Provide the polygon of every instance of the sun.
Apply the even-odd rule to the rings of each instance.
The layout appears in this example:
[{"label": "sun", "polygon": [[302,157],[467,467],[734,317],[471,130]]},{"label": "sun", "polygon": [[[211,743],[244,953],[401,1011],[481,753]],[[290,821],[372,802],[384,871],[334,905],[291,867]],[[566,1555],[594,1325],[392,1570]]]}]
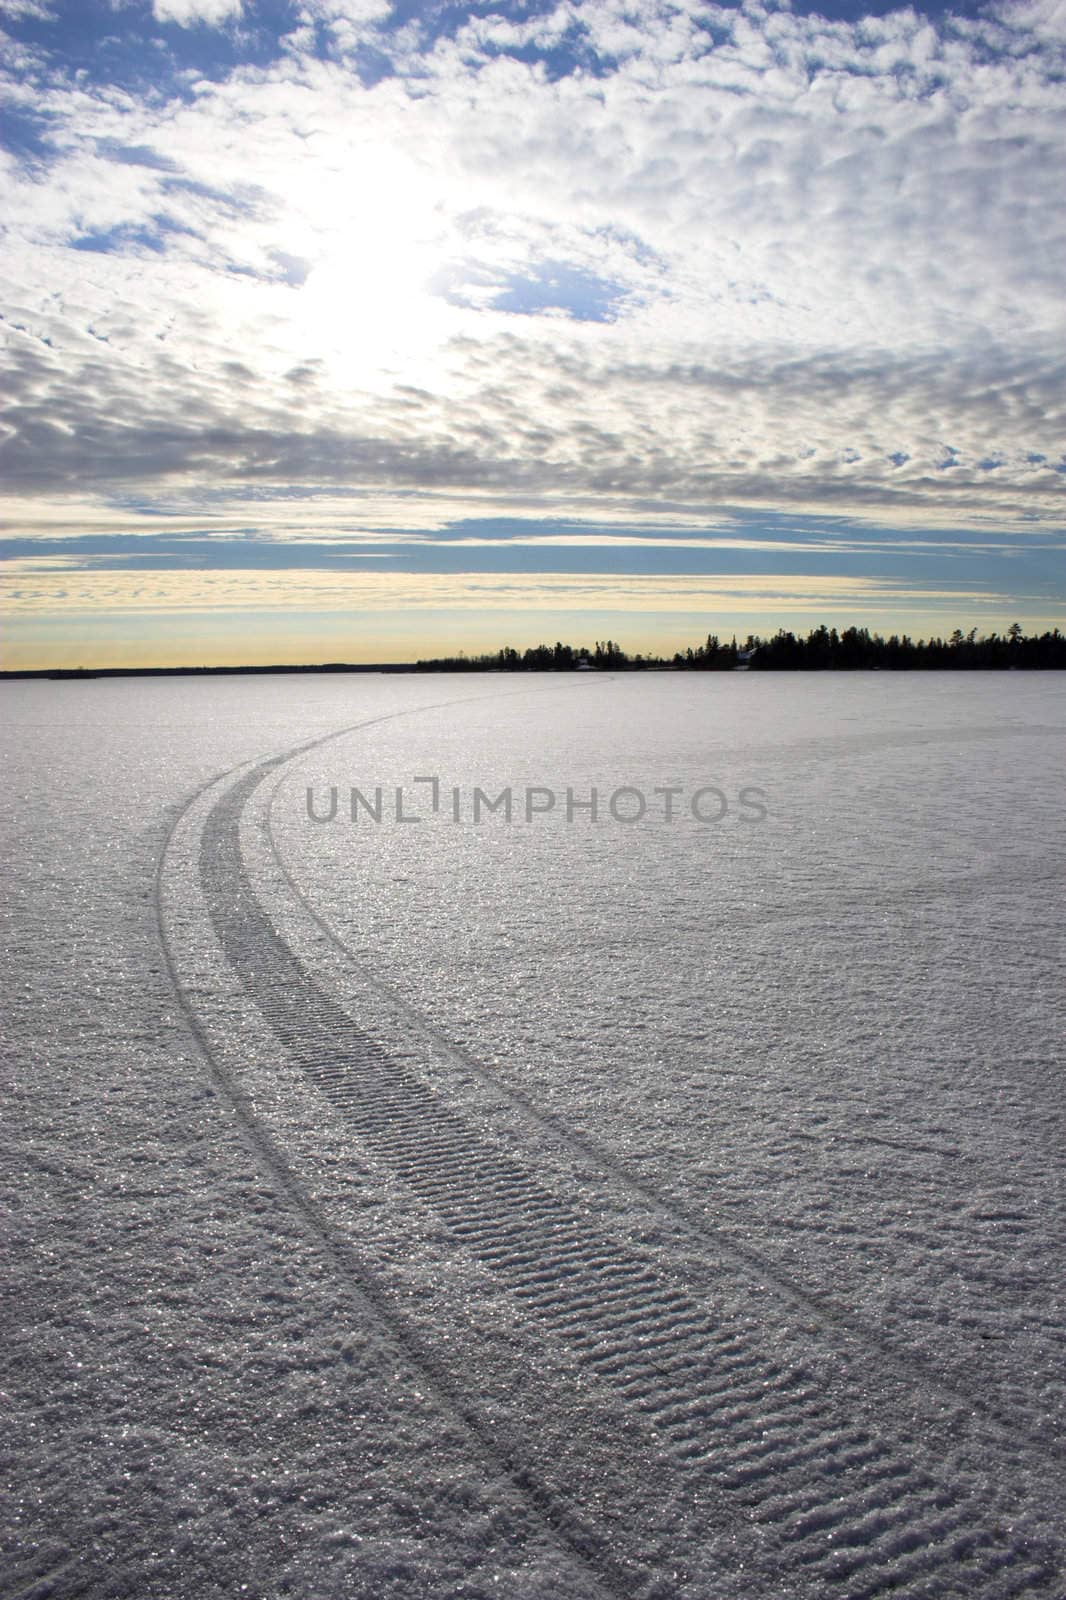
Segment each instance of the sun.
[{"label": "sun", "polygon": [[340,390],[374,390],[400,382],[420,387],[439,367],[439,345],[455,327],[458,314],[431,287],[454,246],[447,202],[432,174],[403,151],[381,142],[364,144],[337,169],[308,171],[306,188],[295,173],[290,194],[292,226],[284,250],[308,262],[309,270],[294,299],[291,335],[298,358],[318,357]]}]

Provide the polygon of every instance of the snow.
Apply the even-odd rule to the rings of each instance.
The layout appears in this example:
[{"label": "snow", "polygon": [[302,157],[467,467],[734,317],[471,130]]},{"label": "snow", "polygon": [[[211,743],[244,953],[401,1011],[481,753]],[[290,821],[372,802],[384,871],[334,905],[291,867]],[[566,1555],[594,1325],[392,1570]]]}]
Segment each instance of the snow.
[{"label": "snow", "polygon": [[[7,1221],[0,1382],[6,1412],[0,1594],[16,1596],[586,1597],[1059,1596],[1064,1578],[1064,1217],[1061,1064],[1062,694],[1054,674],[610,676],[376,677],[23,683],[6,685],[5,1118],[0,1154]],[[348,821],[351,786],[384,793],[382,820]],[[647,797],[641,821],[615,820],[608,799],[623,787]],[[721,821],[700,821],[690,798],[714,785],[729,806]],[[474,788],[493,798],[511,785],[516,806],[472,821]],[[307,788],[340,796],[333,822],[308,819]],[[553,811],[524,820],[526,787],[556,795]],[[744,787],[761,789],[764,819],[741,813]],[[600,814],[565,810],[597,787]]]}]

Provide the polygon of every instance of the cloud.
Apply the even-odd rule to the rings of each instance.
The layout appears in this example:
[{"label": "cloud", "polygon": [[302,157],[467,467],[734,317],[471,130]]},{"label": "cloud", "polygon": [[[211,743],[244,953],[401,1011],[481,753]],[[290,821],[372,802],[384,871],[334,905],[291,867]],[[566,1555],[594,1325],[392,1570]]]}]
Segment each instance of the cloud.
[{"label": "cloud", "polygon": [[430,574],[382,572],[326,573],[296,567],[284,572],[147,572],[42,570],[16,570],[4,578],[5,608],[13,617],[59,610],[81,614],[119,610],[140,612],[221,611],[367,612],[454,609],[464,610],[581,612],[612,610],[627,612],[717,612],[757,608],[781,612],[861,615],[871,610],[887,611],[900,603],[916,607],[952,605],[1002,610],[1005,595],[959,587],[908,585],[848,576],[797,577],[793,574],[717,577],[660,576],[626,577],[615,574]]},{"label": "cloud", "polygon": [[1004,4],[991,7],[991,11],[1008,29],[1026,35],[1061,43],[1066,42],[1066,0],[1007,0]]},{"label": "cloud", "polygon": [[200,24],[215,26],[240,16],[243,10],[243,0],[152,0],[153,13],[157,21],[175,23],[183,27],[189,27]]},{"label": "cloud", "polygon": [[[534,15],[469,16],[433,34],[427,16],[394,26],[382,6],[307,0],[273,58],[139,92],[79,78],[53,59],[7,87],[14,104],[41,118],[47,159],[9,162],[5,325],[9,407],[0,421],[0,470],[20,494],[165,497],[218,488],[252,499],[286,489],[418,502],[426,528],[486,506],[566,517],[713,519],[727,506],[895,520],[901,528],[1062,526],[1065,367],[1059,262],[1066,257],[1066,222],[1059,198],[1065,126],[1060,8],[1046,0],[936,24],[910,10],[848,24],[776,9],[597,3]],[[237,18],[228,0],[162,0],[154,14],[187,25]]]},{"label": "cloud", "polygon": [[273,375],[205,341],[194,368],[171,355],[167,337],[138,340],[123,359],[124,328],[102,316],[87,330],[12,326],[8,387],[18,403],[18,428],[0,448],[6,482],[23,490],[195,485],[345,486],[375,492],[496,495],[563,515],[614,506],[616,516],[653,509],[711,515],[717,506],[774,506],[855,515],[891,512],[906,523],[1020,525],[1024,520],[1061,518],[1064,362],[1054,354],[1025,348],[894,354],[876,348],[806,357],[753,347],[715,364],[609,357],[587,346],[498,335],[489,347],[463,339],[450,349],[456,372],[449,398],[405,385],[378,397],[324,395],[305,369]]}]

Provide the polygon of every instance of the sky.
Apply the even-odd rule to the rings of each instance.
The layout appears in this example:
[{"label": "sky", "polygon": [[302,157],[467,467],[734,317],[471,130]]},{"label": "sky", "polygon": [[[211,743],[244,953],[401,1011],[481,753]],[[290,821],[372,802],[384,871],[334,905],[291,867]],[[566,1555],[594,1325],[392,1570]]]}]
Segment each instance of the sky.
[{"label": "sky", "polygon": [[349,0],[1,0],[0,493],[5,668],[394,661],[559,639],[670,653],[706,637],[854,625],[918,635],[1054,628],[1066,618],[1066,0],[1003,0],[922,11],[873,0],[723,5],[651,0],[475,5]]}]

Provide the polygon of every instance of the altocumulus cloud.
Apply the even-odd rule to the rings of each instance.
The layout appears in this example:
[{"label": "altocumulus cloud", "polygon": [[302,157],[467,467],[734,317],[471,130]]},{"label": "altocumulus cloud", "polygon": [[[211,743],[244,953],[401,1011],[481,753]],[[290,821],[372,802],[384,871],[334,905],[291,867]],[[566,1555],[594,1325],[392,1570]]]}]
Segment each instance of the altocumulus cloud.
[{"label": "altocumulus cloud", "polygon": [[6,603],[14,615],[55,612],[58,600],[69,613],[135,611],[150,613],[241,611],[281,612],[294,609],[305,613],[343,611],[358,606],[365,612],[453,609],[522,612],[698,613],[724,607],[806,611],[813,605],[836,615],[882,614],[896,602],[916,606],[946,600],[986,606],[1001,604],[1004,596],[974,591],[915,589],[860,578],[834,577],[815,579],[786,574],[720,579],[652,576],[634,579],[608,575],[512,574],[502,578],[483,573],[444,578],[418,573],[334,574],[295,568],[284,573],[145,572],[64,570],[58,557],[52,570],[39,559],[25,565],[15,560],[6,581]]},{"label": "altocumulus cloud", "polygon": [[303,524],[329,535],[342,494],[380,508],[381,524],[429,533],[472,512],[582,518],[599,527],[667,515],[693,531],[757,512],[836,516],[852,523],[1039,534],[1062,526],[1064,178],[1066,23],[1055,0],[987,6],[974,18],[903,11],[836,21],[773,5],[583,3],[402,17],[376,0],[301,0],[285,9],[244,0],[159,0],[83,6],[79,38],[99,32],[98,52],[73,49],[70,5],[23,0],[4,5],[3,88],[19,138],[2,159],[8,221],[2,285],[7,375],[0,460],[22,532],[62,520],[57,507],[230,503],[303,493]]}]

